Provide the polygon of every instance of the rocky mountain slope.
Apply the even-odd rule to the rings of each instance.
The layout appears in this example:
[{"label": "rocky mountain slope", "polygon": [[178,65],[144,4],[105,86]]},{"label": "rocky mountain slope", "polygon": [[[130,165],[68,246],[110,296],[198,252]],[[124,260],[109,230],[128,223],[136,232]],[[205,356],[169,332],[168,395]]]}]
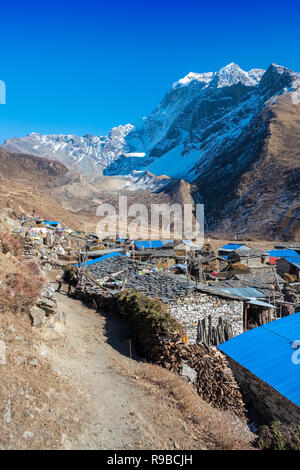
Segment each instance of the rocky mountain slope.
[{"label": "rocky mountain slope", "polygon": [[83,174],[91,174],[98,173],[115,159],[117,159],[123,150],[125,136],[133,129],[133,125],[113,127],[107,136],[98,136],[86,135],[82,137],[74,135],[41,135],[34,132],[25,137],[8,139],[4,142],[3,147],[9,151],[47,157],[47,158],[58,160],[65,164],[69,168],[78,171]]}]

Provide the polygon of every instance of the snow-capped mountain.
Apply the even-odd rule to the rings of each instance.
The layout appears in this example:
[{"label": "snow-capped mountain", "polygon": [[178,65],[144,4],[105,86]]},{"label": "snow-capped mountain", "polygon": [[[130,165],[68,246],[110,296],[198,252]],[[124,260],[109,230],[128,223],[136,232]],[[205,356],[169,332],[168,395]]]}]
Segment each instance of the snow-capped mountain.
[{"label": "snow-capped mountain", "polygon": [[129,175],[135,170],[148,170],[156,175],[165,174],[174,178],[183,178],[190,182],[196,180],[207,167],[226,147],[239,138],[272,97],[300,88],[300,75],[280,66],[273,64],[266,71],[254,68],[247,72],[233,62],[216,72],[198,73],[191,73],[174,83],[161,102],[148,117],[142,119],[138,124],[114,127],[107,136],[43,135],[33,133],[25,137],[8,139],[4,142],[3,147],[11,152],[26,153],[60,160],[70,168],[75,168],[85,175],[100,171],[107,175]]},{"label": "snow-capped mountain", "polygon": [[74,135],[43,135],[34,133],[22,138],[15,138],[7,139],[2,146],[9,151],[19,153],[30,154],[38,156],[44,156],[50,159],[55,159],[64,163],[67,167],[72,169],[76,168],[80,173],[87,174],[92,174],[102,170],[123,153],[125,144],[125,138],[127,134],[131,132],[134,126],[129,124],[112,128],[107,136],[99,136],[85,135],[81,137]]},{"label": "snow-capped mountain", "polygon": [[[153,113],[127,135],[126,141],[132,151],[145,152],[145,164],[144,168],[155,174],[167,174],[172,177],[183,178],[191,182],[200,176],[202,171],[223,151],[225,147],[238,139],[256,117],[273,97],[296,89],[300,75],[282,67],[272,64],[267,71],[259,69],[253,69],[248,72],[243,71],[240,67],[232,63],[215,73],[201,74],[190,74],[175,83],[165,96]],[[106,174],[112,174],[118,162],[114,162],[105,170]],[[143,162],[139,160],[138,164],[140,170]],[[149,166],[149,159],[153,160]]]},{"label": "snow-capped mountain", "polygon": [[[86,136],[82,137],[58,135],[46,136],[34,134],[21,138],[7,139],[3,146],[11,152],[32,154],[60,160],[70,168],[76,168],[85,175],[103,171],[104,176],[131,175],[130,191],[135,187],[156,191],[167,182],[166,177],[189,182],[195,200],[204,202],[208,226],[216,230],[226,223],[237,231],[253,231],[253,222],[258,213],[257,197],[261,202],[261,216],[260,225],[269,218],[274,234],[287,212],[285,234],[295,231],[295,221],[300,219],[294,202],[299,184],[299,169],[300,75],[282,66],[272,64],[265,70],[255,68],[245,72],[237,64],[232,63],[216,72],[190,73],[175,82],[151,114],[137,123],[113,128],[107,136],[101,137]],[[269,174],[274,178],[270,190],[268,180]],[[163,179],[157,180],[158,175],[165,175]]]}]

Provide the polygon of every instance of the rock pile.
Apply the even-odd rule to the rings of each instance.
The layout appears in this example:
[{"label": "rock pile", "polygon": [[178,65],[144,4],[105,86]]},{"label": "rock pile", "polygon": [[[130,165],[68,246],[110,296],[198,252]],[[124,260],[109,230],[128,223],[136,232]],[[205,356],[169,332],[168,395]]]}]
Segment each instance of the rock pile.
[{"label": "rock pile", "polygon": [[36,305],[31,308],[30,313],[31,322],[34,327],[40,328],[44,326],[54,328],[58,325],[60,326],[65,323],[65,313],[57,311],[57,295],[55,289],[49,285],[45,285],[42,290],[39,298],[36,303]]}]

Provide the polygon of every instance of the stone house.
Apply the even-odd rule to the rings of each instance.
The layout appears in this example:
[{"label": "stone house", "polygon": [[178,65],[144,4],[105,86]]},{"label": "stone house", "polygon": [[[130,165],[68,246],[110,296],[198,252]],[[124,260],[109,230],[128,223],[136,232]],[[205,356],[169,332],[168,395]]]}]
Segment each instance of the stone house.
[{"label": "stone house", "polygon": [[228,261],[235,263],[240,263],[245,265],[251,268],[259,268],[263,266],[268,262],[269,258],[269,254],[265,251],[255,250],[246,246],[242,246],[237,249],[230,252],[227,257]]},{"label": "stone house", "polygon": [[[254,299],[265,295],[253,289],[232,292],[227,288],[219,288],[202,284],[196,285],[185,276],[171,274],[165,271],[157,271],[154,264],[140,262],[122,255],[118,255],[88,266],[88,272],[98,281],[104,280],[109,282],[108,287],[119,286],[124,286],[128,289],[136,290],[148,296],[160,299],[166,306],[172,315],[183,327],[190,343],[203,342],[216,345],[232,337],[243,333],[249,326],[247,319],[252,318],[250,312],[253,308],[256,312],[255,319],[263,311],[267,309],[269,315],[274,306]],[[271,320],[270,315],[257,320],[257,325]]]},{"label": "stone house", "polygon": [[215,290],[213,294],[208,289],[202,290],[201,287],[195,289],[183,296],[170,300],[168,305],[172,316],[183,326],[187,334],[189,343],[194,343],[203,341],[208,344],[217,344],[239,334],[243,333],[244,329],[244,302],[238,297]]}]

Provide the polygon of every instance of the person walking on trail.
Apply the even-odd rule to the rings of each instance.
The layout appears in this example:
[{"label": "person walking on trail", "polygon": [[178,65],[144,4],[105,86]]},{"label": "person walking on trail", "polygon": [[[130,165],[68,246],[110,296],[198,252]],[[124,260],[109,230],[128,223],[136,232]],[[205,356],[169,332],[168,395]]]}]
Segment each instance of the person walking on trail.
[{"label": "person walking on trail", "polygon": [[72,293],[72,284],[71,279],[68,284],[68,297],[71,297]]},{"label": "person walking on trail", "polygon": [[58,286],[56,290],[57,293],[59,293],[61,289],[62,285],[62,281],[59,280],[58,282]]}]

